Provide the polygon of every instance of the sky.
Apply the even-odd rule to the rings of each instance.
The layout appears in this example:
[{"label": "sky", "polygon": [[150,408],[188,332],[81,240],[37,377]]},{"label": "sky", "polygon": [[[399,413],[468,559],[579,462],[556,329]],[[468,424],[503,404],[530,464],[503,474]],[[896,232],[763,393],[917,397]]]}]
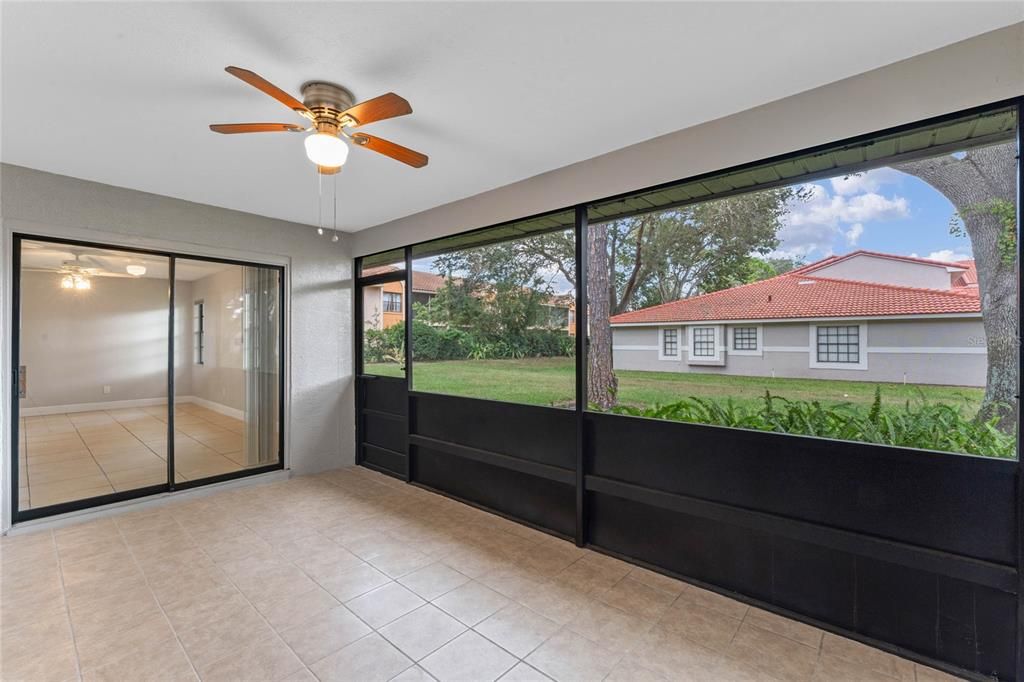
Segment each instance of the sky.
[{"label": "sky", "polygon": [[795,257],[809,263],[831,255],[839,255],[862,249],[950,261],[972,258],[969,238],[952,236],[949,231],[950,219],[955,213],[954,207],[943,195],[919,179],[886,166],[851,176],[841,176],[805,185],[811,195],[807,201],[792,203],[779,234],[780,244],[773,256]]}]

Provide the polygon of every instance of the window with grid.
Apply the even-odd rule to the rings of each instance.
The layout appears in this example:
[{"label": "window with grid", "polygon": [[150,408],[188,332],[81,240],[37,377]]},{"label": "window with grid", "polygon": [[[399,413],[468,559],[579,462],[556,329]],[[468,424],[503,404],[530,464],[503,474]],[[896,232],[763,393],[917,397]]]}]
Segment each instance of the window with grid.
[{"label": "window with grid", "polygon": [[664,329],[662,333],[663,355],[666,356],[676,357],[678,354],[678,329]]},{"label": "window with grid", "polygon": [[195,302],[193,308],[193,346],[194,364],[200,365],[204,364],[205,336],[205,324],[204,301],[200,300]]},{"label": "window with grid", "polygon": [[397,313],[402,311],[402,296],[400,293],[384,292],[383,307],[384,312],[388,312]]},{"label": "window with grid", "polygon": [[817,328],[817,362],[842,363],[859,363],[859,326],[823,326]]},{"label": "window with grid", "polygon": [[757,350],[757,331],[756,327],[736,327],[733,332],[733,350]]},{"label": "window with grid", "polygon": [[693,329],[694,338],[693,341],[693,353],[695,357],[715,357],[715,330],[711,327],[697,327]]}]

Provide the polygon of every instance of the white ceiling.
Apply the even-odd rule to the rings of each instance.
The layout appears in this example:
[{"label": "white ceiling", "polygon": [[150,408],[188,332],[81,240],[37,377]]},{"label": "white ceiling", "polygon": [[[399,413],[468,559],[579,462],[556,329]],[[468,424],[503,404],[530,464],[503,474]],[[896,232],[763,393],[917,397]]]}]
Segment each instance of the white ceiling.
[{"label": "white ceiling", "polygon": [[367,131],[430,154],[430,165],[419,171],[364,150],[355,149],[339,177],[339,226],[356,231],[849,76],[1021,20],[1019,2],[505,3],[100,3],[10,2],[2,2],[2,158],[4,162],[308,224],[317,224],[316,180],[298,134],[221,136],[206,129],[210,122],[303,122],[288,109],[222,71],[229,63],[251,69],[296,95],[302,82],[318,78],[346,84],[360,100],[393,90],[411,101],[414,115],[367,126]]},{"label": "white ceiling", "polygon": [[[42,272],[60,272],[65,270],[67,264],[72,264],[88,271],[90,275],[99,277],[134,278],[126,269],[128,265],[140,265],[146,268],[143,278],[167,279],[169,270],[169,261],[166,257],[108,249],[39,241],[22,241],[21,265],[24,270]],[[230,268],[241,267],[231,264],[177,258],[175,266],[175,281],[195,281]]]}]

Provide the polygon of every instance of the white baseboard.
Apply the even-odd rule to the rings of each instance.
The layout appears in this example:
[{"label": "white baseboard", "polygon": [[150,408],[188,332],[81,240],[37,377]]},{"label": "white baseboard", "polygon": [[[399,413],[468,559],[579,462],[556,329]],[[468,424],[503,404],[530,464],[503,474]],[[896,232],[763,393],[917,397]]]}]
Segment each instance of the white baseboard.
[{"label": "white baseboard", "polygon": [[195,396],[183,396],[178,399],[179,402],[190,402],[227,416],[240,420],[244,420],[245,415],[244,411],[229,407],[225,405],[208,400]]},{"label": "white baseboard", "polygon": [[84,412],[102,410],[120,409],[164,405],[168,402],[166,398],[149,398],[147,399],[139,399],[99,402],[61,405],[41,407],[25,407],[19,409],[19,416],[25,417],[50,415],[55,414]]},{"label": "white baseboard", "polygon": [[[24,417],[41,416],[57,414],[133,408],[166,405],[167,398],[148,398],[138,399],[61,405],[41,407],[28,407],[19,409],[19,416]],[[233,408],[195,396],[180,396],[176,399],[179,404],[184,403],[196,404],[224,415],[244,421],[244,411]]]}]

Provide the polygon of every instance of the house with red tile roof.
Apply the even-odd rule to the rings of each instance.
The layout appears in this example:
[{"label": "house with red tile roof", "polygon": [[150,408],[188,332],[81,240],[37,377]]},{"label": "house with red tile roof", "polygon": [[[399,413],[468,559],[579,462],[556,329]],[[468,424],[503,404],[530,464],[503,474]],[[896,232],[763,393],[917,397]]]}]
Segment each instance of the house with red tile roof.
[{"label": "house with red tile roof", "polygon": [[[405,286],[404,282],[390,282],[382,284],[363,287],[364,326],[368,329],[385,329],[404,320]],[[551,326],[564,329],[571,335],[575,333],[575,301],[573,295],[553,295],[544,305],[548,310],[548,316]],[[428,271],[412,270],[412,302],[428,305],[445,284],[445,277]],[[362,277],[398,271],[395,266],[379,266],[362,270]]]},{"label": "house with red tile roof", "polygon": [[818,378],[972,386],[984,386],[986,373],[986,350],[975,264],[970,260],[949,262],[861,250],[840,256],[833,256],[765,280],[612,316],[613,360],[616,369],[716,373],[736,375]]}]

